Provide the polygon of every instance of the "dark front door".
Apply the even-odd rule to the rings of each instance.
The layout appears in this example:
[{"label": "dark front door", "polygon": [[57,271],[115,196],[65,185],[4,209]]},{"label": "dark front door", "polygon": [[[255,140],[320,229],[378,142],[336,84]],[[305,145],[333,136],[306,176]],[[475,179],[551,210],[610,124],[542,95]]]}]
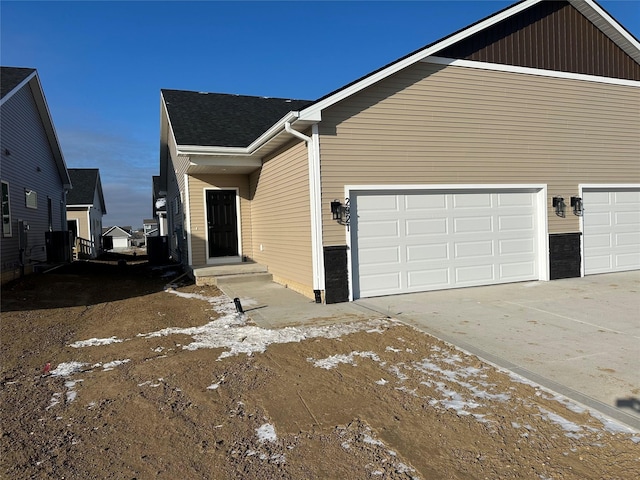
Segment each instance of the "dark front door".
[{"label": "dark front door", "polygon": [[238,256],[237,220],[236,203],[236,192],[233,190],[208,190],[206,193],[207,217],[208,227],[208,249],[209,257]]}]

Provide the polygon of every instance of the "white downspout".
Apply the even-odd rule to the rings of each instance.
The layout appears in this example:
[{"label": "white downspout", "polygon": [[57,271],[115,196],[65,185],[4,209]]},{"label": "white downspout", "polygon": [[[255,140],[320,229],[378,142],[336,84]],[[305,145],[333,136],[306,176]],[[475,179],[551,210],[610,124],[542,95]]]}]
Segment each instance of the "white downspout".
[{"label": "white downspout", "polygon": [[321,196],[318,140],[318,129],[316,123],[312,128],[313,134],[312,138],[292,128],[291,122],[287,121],[284,125],[285,131],[306,142],[308,151],[308,158],[310,198],[311,228],[312,254],[313,280],[313,290],[325,291],[322,233]]}]

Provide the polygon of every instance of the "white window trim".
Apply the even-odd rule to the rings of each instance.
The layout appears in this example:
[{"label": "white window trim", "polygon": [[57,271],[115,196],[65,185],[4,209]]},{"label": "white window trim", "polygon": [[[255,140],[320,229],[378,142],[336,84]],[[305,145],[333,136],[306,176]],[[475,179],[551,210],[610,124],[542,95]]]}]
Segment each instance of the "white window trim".
[{"label": "white window trim", "polygon": [[8,215],[9,221],[7,225],[4,224],[4,211],[2,211],[3,219],[2,229],[3,231],[2,235],[6,238],[12,237],[12,219],[11,215],[10,186],[9,182],[5,181],[1,181],[2,186],[6,185],[7,199]]}]

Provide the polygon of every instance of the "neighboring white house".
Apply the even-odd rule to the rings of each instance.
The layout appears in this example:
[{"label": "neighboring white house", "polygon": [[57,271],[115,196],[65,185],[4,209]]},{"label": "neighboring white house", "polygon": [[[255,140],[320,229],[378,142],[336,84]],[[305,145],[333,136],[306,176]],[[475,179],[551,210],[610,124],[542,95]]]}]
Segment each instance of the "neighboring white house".
[{"label": "neighboring white house", "polygon": [[[102,234],[103,240],[110,236],[111,240],[111,251],[121,251],[130,248],[132,236],[130,228],[126,227],[113,226],[105,229],[104,233]],[[108,240],[104,245],[108,245]]]}]

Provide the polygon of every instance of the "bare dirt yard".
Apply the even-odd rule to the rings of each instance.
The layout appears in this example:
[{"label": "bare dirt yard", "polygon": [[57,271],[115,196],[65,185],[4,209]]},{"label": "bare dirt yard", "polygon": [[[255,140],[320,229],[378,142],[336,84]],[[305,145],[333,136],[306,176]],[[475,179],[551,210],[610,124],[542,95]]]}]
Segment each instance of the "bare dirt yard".
[{"label": "bare dirt yard", "polygon": [[236,313],[233,302],[214,287],[197,287],[175,269],[152,269],[146,262],[131,258],[126,266],[112,262],[80,262],[9,284],[2,291],[0,398],[1,410],[0,476],[9,479],[381,479],[640,479],[640,435],[580,406],[388,317],[363,322],[329,324],[325,321],[277,330],[258,328],[247,316]]}]

